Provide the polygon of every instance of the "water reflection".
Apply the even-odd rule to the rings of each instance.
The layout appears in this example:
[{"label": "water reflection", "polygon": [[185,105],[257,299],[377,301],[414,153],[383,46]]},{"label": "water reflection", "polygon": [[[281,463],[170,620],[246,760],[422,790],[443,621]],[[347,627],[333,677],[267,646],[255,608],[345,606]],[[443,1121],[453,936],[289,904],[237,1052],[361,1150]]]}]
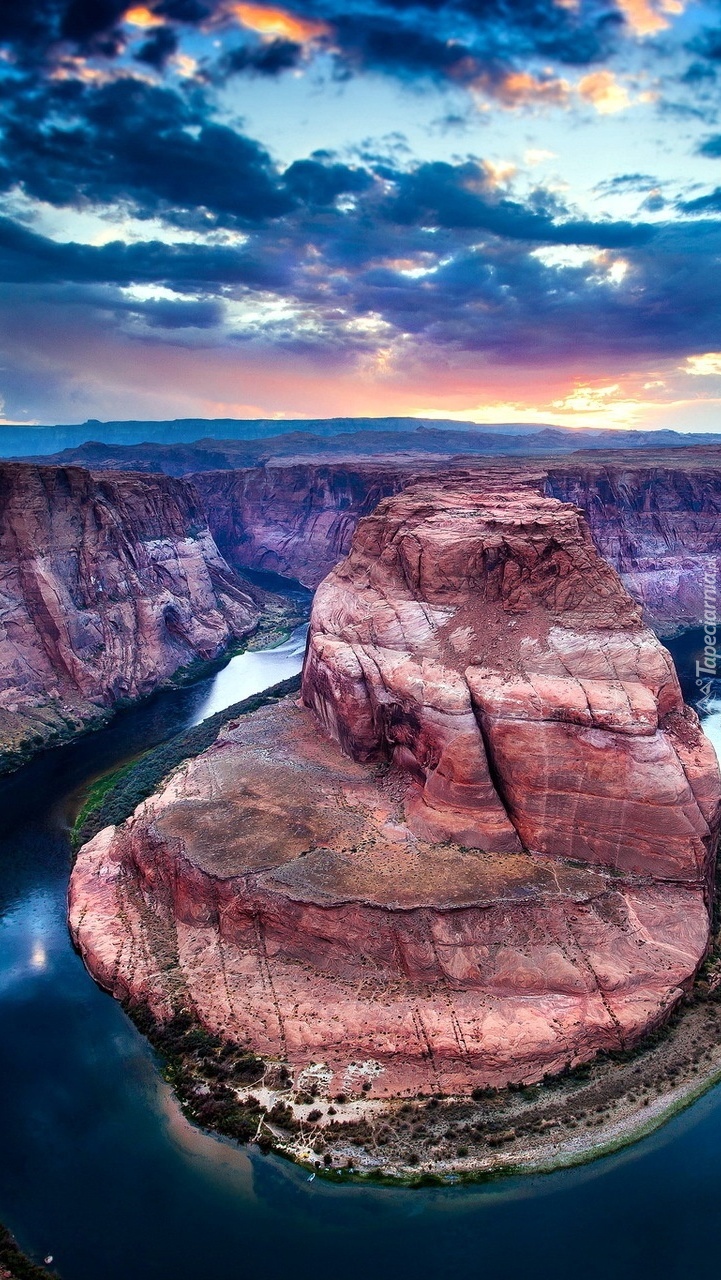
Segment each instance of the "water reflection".
[{"label": "water reflection", "polygon": [[[489,1280],[631,1280],[685,1280],[697,1274],[714,1274],[718,1261],[717,1218],[721,1187],[721,1104],[716,1090],[651,1138],[614,1158],[552,1176],[505,1179],[481,1188],[411,1192],[307,1183],[304,1173],[278,1159],[247,1152],[188,1126],[150,1051],[116,1003],[95,987],[69,943],[65,922],[65,897],[69,863],[67,824],[87,779],[219,707],[253,691],[244,680],[274,683],[285,660],[300,666],[304,638],[297,632],[282,652],[260,655],[204,685],[165,696],[117,721],[111,730],[46,757],[0,787],[0,1021],[0,1215],[37,1256],[52,1253],[65,1280],[319,1280],[340,1275],[346,1280],[457,1275]],[[686,687],[694,642],[670,642]]]},{"label": "water reflection", "polygon": [[294,629],[287,641],[271,649],[245,652],[233,658],[216,676],[205,700],[201,702],[194,715],[192,723],[198,723],[219,711],[263,689],[297,674],[301,668],[305,647],[308,623]]}]

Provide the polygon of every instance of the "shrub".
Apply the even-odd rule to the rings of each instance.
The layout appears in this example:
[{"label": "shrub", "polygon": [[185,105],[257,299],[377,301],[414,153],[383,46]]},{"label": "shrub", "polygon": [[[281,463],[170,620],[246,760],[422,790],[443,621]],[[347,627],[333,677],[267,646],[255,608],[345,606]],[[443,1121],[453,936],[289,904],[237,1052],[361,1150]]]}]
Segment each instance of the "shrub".
[{"label": "shrub", "polygon": [[0,1271],[6,1272],[16,1280],[40,1280],[41,1276],[45,1280],[51,1280],[57,1273],[49,1271],[47,1267],[39,1266],[34,1263],[22,1253],[9,1231],[0,1225]]},{"label": "shrub", "polygon": [[181,763],[200,754],[213,744],[223,726],[232,720],[251,713],[283,697],[297,692],[300,687],[300,676],[294,676],[271,687],[263,693],[248,698],[173,736],[164,743],[140,756],[137,760],[100,780],[96,783],[80,813],[73,829],[73,847],[77,848],[107,826],[120,824],[130,816],[141,802],[158,789],[164,778]]}]

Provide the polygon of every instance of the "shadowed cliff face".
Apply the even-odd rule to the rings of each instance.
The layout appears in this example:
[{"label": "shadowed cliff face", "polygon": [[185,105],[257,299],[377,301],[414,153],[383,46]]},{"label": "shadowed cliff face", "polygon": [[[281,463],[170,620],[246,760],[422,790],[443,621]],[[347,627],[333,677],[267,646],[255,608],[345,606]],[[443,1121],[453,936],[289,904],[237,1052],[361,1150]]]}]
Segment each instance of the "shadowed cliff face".
[{"label": "shadowed cliff face", "polygon": [[[547,495],[577,504],[585,513],[594,542],[606,560],[618,571],[632,597],[643,606],[646,620],[661,634],[697,624],[703,617],[703,573],[709,565],[717,575],[721,556],[721,449],[708,447],[661,451],[648,456],[642,452],[589,455],[545,463],[521,459],[511,464],[516,475],[545,473],[544,489]],[[334,464],[319,461],[203,474],[192,477],[205,505],[210,528],[225,557],[237,568],[267,569],[315,587],[349,549],[354,528],[361,517],[371,512],[380,498],[398,492],[419,475],[439,473],[440,463],[390,459]],[[479,474],[501,474],[510,464],[484,459],[472,464]]]},{"label": "shadowed cliff face", "polygon": [[372,511],[382,497],[397,492],[408,482],[411,472],[395,461],[334,465],[316,462],[193,475],[193,482],[201,497],[214,538],[228,561],[236,567],[267,571],[300,581],[305,586],[314,588],[347,552],[359,517]]},{"label": "shadowed cliff face", "polygon": [[550,469],[545,488],[549,495],[577,505],[583,510],[595,543],[603,556],[618,570],[630,594],[643,606],[645,617],[661,633],[698,625],[704,614],[704,575],[708,572],[715,581],[721,561],[721,465],[708,465],[704,450],[690,450],[685,462],[682,456],[676,466],[625,464],[596,464],[583,461]]},{"label": "shadowed cliff face", "polygon": [[303,680],[304,707],[287,701],[230,724],[213,747],[180,770],[120,828],[103,831],[81,851],[72,876],[70,910],[72,932],[94,976],[117,995],[147,1001],[160,1016],[191,1005],[208,1027],[301,1070],[311,1062],[327,1064],[333,1089],[352,1090],[371,1077],[376,1095],[527,1081],[607,1049],[629,1045],[665,1017],[690,982],[708,944],[708,901],[721,788],[714,752],[683,703],[672,663],[615,574],[599,555],[576,508],[543,496],[544,472],[521,481],[507,471],[491,479],[466,472],[417,483],[380,503],[355,531],[349,556],[325,579],[316,596]]},{"label": "shadowed cliff face", "polygon": [[223,560],[209,532],[199,500],[188,483],[161,476],[105,473],[97,475],[75,468],[6,464],[0,467],[0,573],[2,581],[2,616],[0,620],[0,768],[14,765],[29,749],[56,742],[103,716],[103,708],[148,693],[193,659],[214,659],[232,639],[253,630],[259,612],[251,594]]}]

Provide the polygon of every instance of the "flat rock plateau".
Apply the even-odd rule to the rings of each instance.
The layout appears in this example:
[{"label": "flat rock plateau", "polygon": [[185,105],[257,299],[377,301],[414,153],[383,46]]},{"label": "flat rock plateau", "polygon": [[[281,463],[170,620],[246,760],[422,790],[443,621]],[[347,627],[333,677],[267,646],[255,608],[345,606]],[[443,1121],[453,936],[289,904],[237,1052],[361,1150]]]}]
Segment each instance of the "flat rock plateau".
[{"label": "flat rock plateau", "polygon": [[71,932],[95,978],[118,997],[148,1006],[160,1021],[189,1009],[208,1030],[287,1067],[296,1081],[310,1070],[322,1075],[326,1092],[387,1098],[532,1081],[590,1059],[600,1050],[628,1048],[665,1019],[693,980],[708,946],[710,899],[721,787],[714,751],[683,701],[670,656],[641,619],[641,610],[597,550],[579,509],[544,494],[545,475],[497,470],[491,475],[468,469],[416,482],[382,500],[356,527],[348,556],[324,579],[315,598],[300,703],[287,700],[229,724],[209,751],[178,768],[123,826],[104,830],[80,850],[69,887]]}]

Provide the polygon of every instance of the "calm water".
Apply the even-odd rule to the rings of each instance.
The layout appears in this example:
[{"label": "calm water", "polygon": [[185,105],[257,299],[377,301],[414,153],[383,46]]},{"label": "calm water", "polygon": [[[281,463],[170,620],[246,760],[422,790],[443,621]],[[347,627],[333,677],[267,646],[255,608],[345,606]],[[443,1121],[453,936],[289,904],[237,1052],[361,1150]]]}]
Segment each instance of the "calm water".
[{"label": "calm water", "polygon": [[[308,1183],[303,1173],[275,1157],[261,1157],[196,1131],[182,1118],[147,1046],[113,1000],[98,991],[70,946],[65,925],[65,897],[69,866],[68,826],[87,780],[171,732],[300,668],[303,640],[300,630],[281,650],[236,658],[215,680],[165,696],[119,718],[111,729],[38,761],[0,787],[0,1215],[35,1258],[51,1252],[63,1280],[305,1280],[469,1276],[485,1280],[651,1280],[716,1275],[721,1246],[718,1226],[721,1197],[721,1091],[715,1090],[656,1135],[625,1153],[577,1171],[499,1182],[486,1188],[404,1192]],[[697,635],[671,642],[689,697]],[[711,713],[721,715],[721,699]]]}]

